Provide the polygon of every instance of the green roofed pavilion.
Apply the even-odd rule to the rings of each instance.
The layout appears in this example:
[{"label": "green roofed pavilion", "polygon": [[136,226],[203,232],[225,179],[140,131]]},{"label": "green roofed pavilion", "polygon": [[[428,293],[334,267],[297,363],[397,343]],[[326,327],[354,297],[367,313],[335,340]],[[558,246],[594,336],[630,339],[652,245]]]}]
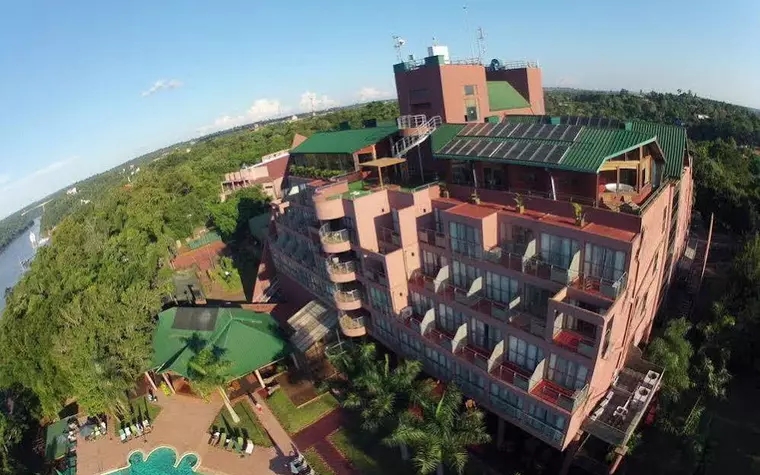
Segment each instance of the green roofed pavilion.
[{"label": "green roofed pavilion", "polygon": [[286,356],[290,353],[290,348],[277,323],[270,315],[234,308],[181,307],[170,309],[160,313],[158,317],[159,321],[153,337],[153,359],[151,369],[159,373],[170,372],[184,377],[188,377],[188,363],[200,348],[191,348],[192,344],[200,340],[203,347],[213,346],[223,351],[222,358],[231,361],[230,380],[237,379]]},{"label": "green roofed pavilion", "polygon": [[319,154],[323,153],[346,154],[351,154],[366,147],[377,143],[389,136],[398,132],[398,127],[394,125],[392,126],[383,126],[315,133],[302,143],[290,151],[291,155],[296,154]]}]

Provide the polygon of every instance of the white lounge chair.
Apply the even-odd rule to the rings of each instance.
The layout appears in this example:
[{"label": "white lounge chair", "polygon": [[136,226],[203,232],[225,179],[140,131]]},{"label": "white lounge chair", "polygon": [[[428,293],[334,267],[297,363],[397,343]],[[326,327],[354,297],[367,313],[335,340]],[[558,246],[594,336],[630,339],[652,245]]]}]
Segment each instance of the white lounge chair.
[{"label": "white lounge chair", "polygon": [[126,442],[127,438],[126,434],[124,430],[125,429],[120,429],[119,432],[119,434],[121,442]]},{"label": "white lounge chair", "polygon": [[254,446],[253,442],[249,439],[248,441],[247,439],[247,444],[246,446],[245,453],[249,455],[253,453],[254,447]]},{"label": "white lounge chair", "polygon": [[124,430],[127,437],[127,438],[131,438],[132,436],[132,435],[131,431],[129,427],[125,427]]}]

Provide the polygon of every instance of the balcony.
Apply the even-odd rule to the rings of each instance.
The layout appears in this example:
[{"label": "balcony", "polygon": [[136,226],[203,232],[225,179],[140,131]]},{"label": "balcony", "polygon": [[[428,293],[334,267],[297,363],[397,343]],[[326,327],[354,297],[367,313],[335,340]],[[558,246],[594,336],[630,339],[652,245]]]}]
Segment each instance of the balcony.
[{"label": "balcony", "polygon": [[581,273],[576,273],[570,282],[570,286],[588,293],[614,301],[622,294],[626,287],[627,283],[627,274],[623,273],[620,277],[614,280],[602,278]]},{"label": "balcony", "polygon": [[436,231],[429,229],[419,229],[418,232],[418,241],[443,249],[447,249],[447,237],[444,233]]},{"label": "balcony", "polygon": [[543,379],[532,389],[531,394],[555,406],[564,409],[571,414],[587,400],[589,388],[588,384],[582,388],[577,390],[573,390],[566,388],[547,379]]},{"label": "balcony", "polygon": [[363,316],[353,317],[344,313],[339,318],[339,325],[343,334],[347,337],[351,338],[360,337],[366,335],[366,329]]},{"label": "balcony", "polygon": [[320,238],[324,251],[328,253],[335,254],[349,251],[351,248],[350,235],[347,229],[332,230],[328,222],[321,227],[319,232]]},{"label": "balcony", "polygon": [[325,196],[325,195],[318,194],[313,197],[315,211],[317,219],[324,221],[327,221],[344,217],[345,213],[343,202],[340,198],[340,195]]},{"label": "balcony", "polygon": [[528,392],[534,387],[538,380],[533,381],[532,372],[508,361],[504,360],[505,361],[496,361],[490,373],[493,376],[503,382]]},{"label": "balcony", "polygon": [[556,345],[568,350],[582,355],[592,359],[596,357],[597,352],[596,335],[592,335],[574,330],[565,328],[559,328],[554,330],[553,341]]},{"label": "balcony", "polygon": [[622,446],[627,443],[643,416],[647,411],[650,403],[661,382],[664,369],[643,359],[639,348],[633,347],[629,350],[629,358],[625,365],[618,373],[608,391],[582,425],[583,430],[608,443],[617,446]]},{"label": "balcony", "polygon": [[512,326],[518,328],[523,331],[543,339],[546,335],[546,307],[541,307],[537,308],[533,306],[525,305],[518,305],[513,311],[507,321]]},{"label": "balcony", "polygon": [[377,229],[378,248],[380,254],[387,254],[392,252],[401,248],[401,243],[400,234],[396,231],[379,225]]},{"label": "balcony", "polygon": [[340,261],[338,257],[331,257],[325,262],[328,275],[330,280],[335,283],[342,283],[351,282],[356,280],[356,272],[357,264],[355,260]]},{"label": "balcony", "polygon": [[340,310],[348,311],[361,309],[361,293],[359,289],[338,289],[333,294],[336,306]]}]

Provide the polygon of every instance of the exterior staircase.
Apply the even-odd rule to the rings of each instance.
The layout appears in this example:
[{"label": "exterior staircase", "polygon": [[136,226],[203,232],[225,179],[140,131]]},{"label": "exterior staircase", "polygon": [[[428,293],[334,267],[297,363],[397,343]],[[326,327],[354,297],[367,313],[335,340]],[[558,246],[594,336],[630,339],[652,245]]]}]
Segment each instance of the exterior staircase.
[{"label": "exterior staircase", "polygon": [[397,119],[398,128],[408,132],[401,139],[393,144],[392,151],[393,157],[400,158],[413,148],[421,144],[442,124],[442,120],[440,116],[435,116],[428,119],[424,114],[417,115],[408,115],[402,116]]}]

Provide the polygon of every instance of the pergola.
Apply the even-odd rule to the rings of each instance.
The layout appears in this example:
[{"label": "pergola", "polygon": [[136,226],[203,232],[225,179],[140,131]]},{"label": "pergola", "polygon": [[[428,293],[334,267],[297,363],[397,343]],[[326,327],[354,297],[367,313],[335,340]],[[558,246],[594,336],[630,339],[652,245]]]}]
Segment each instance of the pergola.
[{"label": "pergola", "polygon": [[407,160],[403,158],[387,157],[383,158],[380,158],[359,164],[363,167],[373,168],[377,169],[377,171],[379,178],[379,183],[382,188],[383,184],[382,169],[402,164],[406,162]]}]

